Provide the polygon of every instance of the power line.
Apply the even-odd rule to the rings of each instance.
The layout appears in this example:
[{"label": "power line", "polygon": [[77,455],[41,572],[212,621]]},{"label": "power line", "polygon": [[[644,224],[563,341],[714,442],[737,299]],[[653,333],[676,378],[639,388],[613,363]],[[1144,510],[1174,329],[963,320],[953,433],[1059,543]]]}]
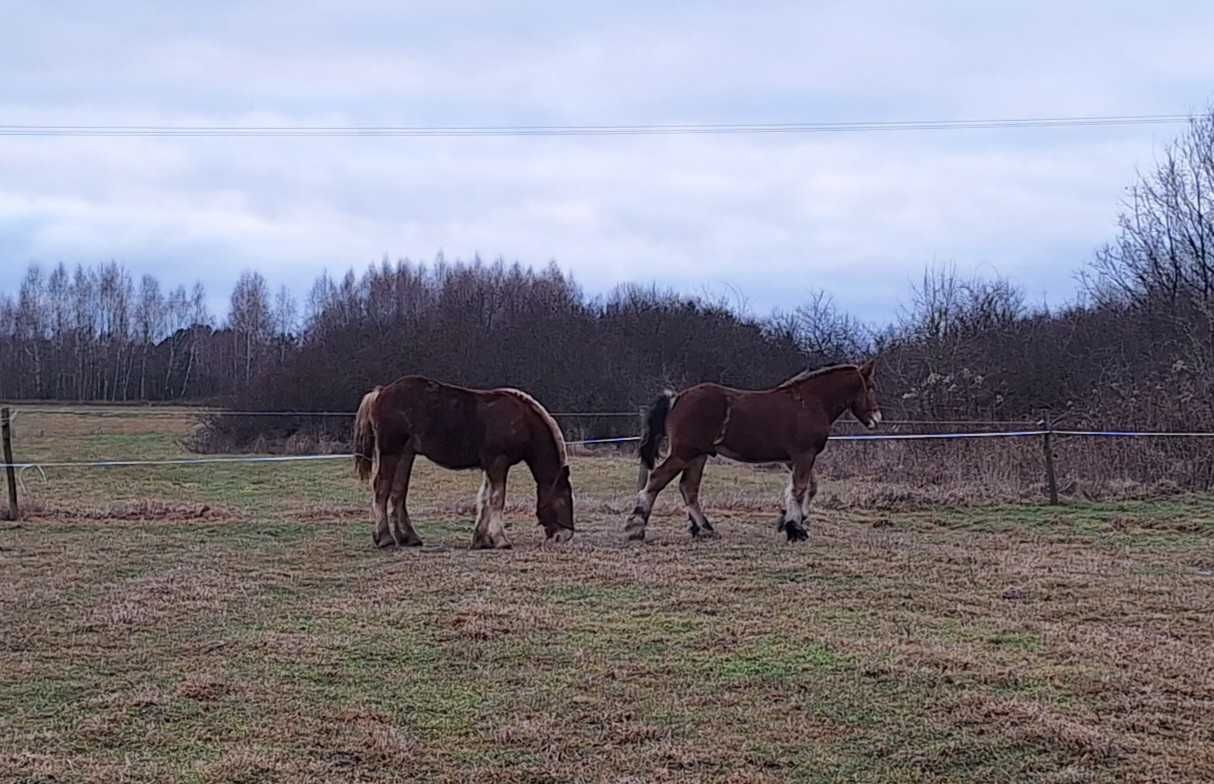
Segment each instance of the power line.
[{"label": "power line", "polygon": [[1071,116],[955,120],[825,122],[686,124],[453,126],[445,125],[359,125],[337,126],[303,125],[81,125],[0,124],[0,136],[51,137],[428,137],[449,138],[472,137],[731,135],[750,134],[819,134],[918,131],[947,131],[993,129],[1089,127],[1112,127],[1179,124],[1190,120],[1187,114],[1150,114],[1144,115]]}]

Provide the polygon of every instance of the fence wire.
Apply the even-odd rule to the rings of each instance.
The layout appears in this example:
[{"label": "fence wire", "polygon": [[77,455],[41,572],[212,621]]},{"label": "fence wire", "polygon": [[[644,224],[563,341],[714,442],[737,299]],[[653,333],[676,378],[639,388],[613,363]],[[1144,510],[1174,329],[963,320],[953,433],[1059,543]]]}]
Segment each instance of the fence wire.
[{"label": "fence wire", "polygon": [[[955,440],[1057,436],[1085,438],[1214,438],[1214,432],[1210,432],[1059,430],[1030,430],[954,433],[876,434],[842,434],[829,436],[830,441],[853,442]],[[338,454],[322,454],[271,456],[243,455],[190,458],[173,458],[153,460],[119,459],[91,461],[40,461],[0,463],[0,469],[12,468],[17,469],[140,467],[184,465],[281,463],[349,460],[355,456],[350,453]],[[567,446],[586,446],[629,443],[641,440],[641,435],[566,441]]]}]

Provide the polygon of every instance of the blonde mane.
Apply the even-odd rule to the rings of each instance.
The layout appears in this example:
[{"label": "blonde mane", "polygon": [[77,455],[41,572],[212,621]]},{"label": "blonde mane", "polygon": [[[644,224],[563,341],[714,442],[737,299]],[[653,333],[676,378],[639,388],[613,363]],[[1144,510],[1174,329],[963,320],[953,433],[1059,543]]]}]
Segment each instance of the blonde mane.
[{"label": "blonde mane", "polygon": [[536,399],[529,394],[520,390],[512,388],[504,388],[500,391],[514,396],[530,406],[544,421],[550,431],[557,449],[561,466],[568,465],[567,451],[563,434],[554,418],[549,413]]},{"label": "blonde mane", "polygon": [[814,369],[807,369],[799,373],[779,384],[777,388],[782,388],[794,385],[817,377],[844,370],[859,370],[858,366],[850,364],[840,364]]}]

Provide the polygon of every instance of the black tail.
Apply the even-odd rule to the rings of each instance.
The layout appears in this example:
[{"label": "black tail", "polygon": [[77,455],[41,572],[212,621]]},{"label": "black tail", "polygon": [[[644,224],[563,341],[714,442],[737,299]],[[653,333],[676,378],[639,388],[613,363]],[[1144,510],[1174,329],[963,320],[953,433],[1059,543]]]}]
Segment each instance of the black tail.
[{"label": "black tail", "polygon": [[667,389],[656,399],[647,412],[645,428],[639,448],[640,459],[645,468],[650,470],[654,468],[661,443],[665,436],[665,422],[675,397],[675,393]]}]

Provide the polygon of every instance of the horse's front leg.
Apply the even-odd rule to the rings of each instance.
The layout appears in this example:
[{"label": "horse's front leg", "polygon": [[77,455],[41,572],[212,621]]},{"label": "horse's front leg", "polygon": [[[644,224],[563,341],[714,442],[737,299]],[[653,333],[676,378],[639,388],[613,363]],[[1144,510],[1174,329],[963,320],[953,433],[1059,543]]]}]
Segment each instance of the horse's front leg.
[{"label": "horse's front leg", "polygon": [[791,474],[785,494],[785,506],[778,529],[785,533],[789,542],[808,540],[808,532],[806,528],[809,505],[818,490],[813,474],[816,452],[799,458],[791,464]]},{"label": "horse's front leg", "polygon": [[508,549],[512,546],[504,530],[504,511],[506,491],[506,480],[509,466],[500,463],[496,463],[486,470],[478,496],[477,507],[477,521],[472,544],[472,549]]}]

